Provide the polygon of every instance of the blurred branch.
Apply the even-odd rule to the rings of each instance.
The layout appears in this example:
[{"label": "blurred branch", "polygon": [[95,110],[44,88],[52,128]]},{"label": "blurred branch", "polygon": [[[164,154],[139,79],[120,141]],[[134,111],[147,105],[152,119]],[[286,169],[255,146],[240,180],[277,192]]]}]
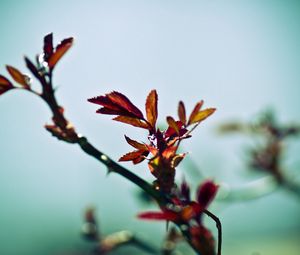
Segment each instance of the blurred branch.
[{"label": "blurred branch", "polygon": [[131,232],[125,230],[116,232],[112,234],[105,236],[101,235],[99,225],[96,219],[95,214],[95,209],[91,207],[86,209],[85,214],[85,221],[82,227],[82,236],[91,241],[96,242],[96,246],[93,251],[96,255],[103,255],[108,254],[113,251],[120,247],[127,245],[133,246],[150,254],[158,254],[158,249],[156,249],[151,245],[147,243],[135,235]]},{"label": "blurred branch", "polygon": [[276,120],[275,116],[273,112],[268,111],[263,114],[256,122],[250,123],[231,122],[225,123],[219,126],[218,131],[222,134],[236,133],[250,135],[257,135],[264,139],[264,146],[258,146],[250,150],[250,155],[249,166],[252,171],[264,172],[270,175],[250,183],[239,189],[231,189],[227,184],[223,185],[223,195],[219,196],[219,199],[230,201],[254,199],[269,194],[280,187],[290,191],[300,199],[300,184],[290,179],[287,175],[282,166],[282,160],[284,149],[283,145],[286,140],[291,137],[297,137],[300,133],[300,125],[296,124],[286,125],[279,125]]}]

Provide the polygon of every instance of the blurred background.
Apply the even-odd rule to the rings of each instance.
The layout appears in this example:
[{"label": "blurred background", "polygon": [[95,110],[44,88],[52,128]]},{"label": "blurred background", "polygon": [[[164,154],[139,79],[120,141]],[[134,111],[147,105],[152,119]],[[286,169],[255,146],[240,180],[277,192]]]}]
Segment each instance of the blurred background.
[{"label": "blurred background", "polygon": [[[178,172],[196,185],[201,180],[194,177],[195,169],[200,169],[205,176],[214,178],[218,182],[224,182],[230,187],[240,187],[263,176],[249,173],[246,162],[248,146],[253,145],[252,141],[241,136],[219,136],[216,131],[217,125],[227,120],[251,121],[262,110],[273,109],[281,123],[299,122],[300,46],[300,1],[192,1],[98,0],[74,1],[0,0],[1,21],[0,26],[0,73],[6,75],[5,64],[12,65],[27,73],[22,59],[25,54],[32,58],[41,51],[43,36],[53,31],[55,43],[69,36],[75,37],[75,45],[59,63],[54,74],[54,82],[57,87],[57,97],[66,110],[66,115],[74,124],[79,132],[87,136],[93,144],[115,159],[130,150],[124,139],[124,133],[137,140],[145,140],[145,132],[111,121],[109,117],[95,114],[95,106],[87,103],[87,98],[116,90],[125,94],[138,106],[143,107],[147,93],[155,87],[159,95],[159,117],[162,124],[166,115],[175,115],[178,101],[183,99],[189,112],[197,101],[204,98],[206,107],[217,107],[217,112],[200,126],[194,133],[193,138],[185,142],[183,150],[191,152]],[[125,229],[131,230],[156,247],[161,246],[166,224],[140,221],[135,218],[138,212],[157,208],[138,201],[138,190],[129,182],[114,174],[107,176],[105,167],[83,153],[78,147],[58,141],[43,129],[44,124],[50,123],[50,111],[43,102],[31,94],[20,91],[12,91],[0,96],[0,253],[8,255],[29,254],[81,254],[90,250],[92,246],[81,238],[80,233],[85,206],[94,205],[100,222],[101,231],[106,234]],[[223,255],[298,255],[300,250],[300,199],[284,189],[278,189],[270,194],[253,200],[232,202],[216,201],[210,209],[221,218],[224,230]],[[299,152],[299,141],[290,139],[283,159],[285,168],[299,178],[300,163]],[[137,166],[123,164],[147,180],[153,180],[145,163]],[[112,254],[143,254],[139,250],[128,248],[119,250]],[[215,226],[208,218],[207,225],[215,232]]]}]

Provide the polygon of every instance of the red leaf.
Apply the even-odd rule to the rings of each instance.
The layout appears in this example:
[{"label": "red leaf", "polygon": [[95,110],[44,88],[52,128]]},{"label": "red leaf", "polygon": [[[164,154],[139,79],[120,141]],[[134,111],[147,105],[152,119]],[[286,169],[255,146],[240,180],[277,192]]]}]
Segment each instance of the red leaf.
[{"label": "red leaf", "polygon": [[204,182],[198,187],[197,194],[197,200],[200,205],[204,208],[207,208],[209,204],[214,198],[216,194],[218,189],[218,185],[216,185],[213,181],[209,180],[208,180]]},{"label": "red leaf", "polygon": [[56,48],[55,52],[50,56],[47,62],[50,69],[53,69],[57,63],[68,50],[69,50],[73,43],[73,38],[67,38],[60,42]]},{"label": "red leaf", "polygon": [[47,63],[49,59],[52,56],[53,52],[53,34],[51,33],[47,35],[44,38],[44,45],[43,49],[44,55],[44,59]]},{"label": "red leaf", "polygon": [[142,143],[140,143],[136,141],[131,139],[125,135],[125,138],[128,144],[129,144],[135,148],[141,150],[148,151],[148,149],[146,145]]},{"label": "red leaf", "polygon": [[133,126],[142,128],[147,129],[150,127],[144,122],[137,118],[125,116],[118,116],[114,118],[113,119],[113,120],[125,123]]},{"label": "red leaf", "polygon": [[196,114],[194,116],[190,123],[191,124],[200,122],[204,120],[208,117],[215,112],[216,109],[214,108],[207,108],[207,109],[200,111]]},{"label": "red leaf", "polygon": [[184,124],[182,125],[186,125],[186,112],[184,104],[182,101],[180,101],[178,107],[178,114],[179,120]]},{"label": "red leaf", "polygon": [[28,80],[28,76],[27,76],[23,74],[17,69],[11,66],[8,65],[6,66],[7,70],[11,76],[14,80],[25,88],[29,88]]},{"label": "red leaf", "polygon": [[[183,128],[183,123],[180,121],[176,121],[175,120],[176,126],[173,122],[171,127],[169,122],[168,121],[169,125],[168,129],[165,132],[165,136],[166,138],[169,137],[176,135],[179,136],[183,136],[187,131],[187,129]],[[177,127],[177,129],[175,129],[172,127]],[[172,122],[174,121],[170,120],[168,120]]]},{"label": "red leaf", "polygon": [[124,95],[119,92],[114,91],[106,95],[108,99],[114,103],[119,107],[124,110],[127,111],[137,118],[142,119],[144,119],[142,112]]},{"label": "red leaf", "polygon": [[158,153],[158,149],[152,146],[148,145],[146,145],[149,152],[154,156],[156,156]]},{"label": "red leaf", "polygon": [[13,84],[5,77],[1,75],[0,76],[0,86],[3,87],[8,87],[12,88],[13,86]]},{"label": "red leaf", "polygon": [[5,77],[1,75],[0,76],[0,95],[4,93],[13,88],[14,88],[13,84]]},{"label": "red leaf", "polygon": [[134,151],[127,153],[120,158],[119,161],[131,161],[141,157],[144,151],[138,150],[136,151]]},{"label": "red leaf", "polygon": [[153,129],[155,129],[157,119],[158,115],[157,104],[158,98],[156,90],[152,90],[147,97],[146,102],[146,111],[147,121],[149,122]]},{"label": "red leaf", "polygon": [[144,160],[145,160],[149,153],[148,151],[144,151],[141,156],[133,160],[132,159],[133,164],[137,164],[143,161]]},{"label": "red leaf", "polygon": [[173,155],[174,157],[177,149],[177,146],[170,146],[168,147],[163,151],[162,156],[167,159],[169,159],[173,157]]},{"label": "red leaf", "polygon": [[104,106],[104,107],[109,109],[112,110],[120,111],[121,110],[120,106],[119,106],[111,101],[107,96],[99,96],[92,98],[88,99],[89,102],[100,105]]},{"label": "red leaf", "polygon": [[171,128],[177,133],[175,134],[179,134],[179,129],[178,124],[174,119],[174,118],[170,116],[169,115],[166,119],[169,126]]},{"label": "red leaf", "polygon": [[99,109],[95,112],[97,113],[111,115],[118,115],[122,113],[120,110],[114,110],[104,107]]},{"label": "red leaf", "polygon": [[191,114],[190,115],[188,122],[188,126],[189,125],[193,122],[193,118],[194,119],[196,114],[198,113],[202,106],[204,102],[203,101],[202,99],[201,101],[196,104]]},{"label": "red leaf", "polygon": [[138,214],[138,216],[136,216],[140,219],[149,220],[160,220],[175,221],[179,218],[177,214],[174,212],[167,210],[166,211],[160,212],[146,212]]}]

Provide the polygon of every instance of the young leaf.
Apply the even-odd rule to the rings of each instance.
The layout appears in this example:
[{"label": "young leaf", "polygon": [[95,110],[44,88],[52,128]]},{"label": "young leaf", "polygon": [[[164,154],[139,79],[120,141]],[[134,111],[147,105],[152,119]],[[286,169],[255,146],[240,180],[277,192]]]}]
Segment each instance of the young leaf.
[{"label": "young leaf", "polygon": [[133,151],[126,154],[122,156],[119,160],[120,161],[131,161],[141,157],[143,153],[143,151],[139,150],[135,151]]},{"label": "young leaf", "polygon": [[30,61],[30,59],[25,56],[25,63],[27,67],[35,77],[39,80],[41,79],[41,76],[38,70],[34,64]]},{"label": "young leaf", "polygon": [[12,83],[5,77],[1,75],[0,76],[0,95],[13,88],[14,88]]},{"label": "young leaf", "polygon": [[99,113],[106,114],[119,115],[123,115],[124,111],[124,110],[120,108],[121,107],[111,101],[107,96],[99,96],[92,98],[88,99],[88,103],[89,102],[103,106],[103,108],[101,108],[96,112]]},{"label": "young leaf", "polygon": [[3,87],[8,87],[12,88],[13,86],[13,85],[7,78],[2,75],[0,75],[0,86]]},{"label": "young leaf", "polygon": [[118,116],[114,118],[113,119],[113,120],[125,123],[133,126],[142,128],[147,129],[150,127],[144,122],[137,118],[125,116]]},{"label": "young leaf", "polygon": [[187,154],[184,153],[176,155],[172,158],[171,164],[171,167],[176,168],[179,164],[184,158],[186,155]]},{"label": "young leaf", "polygon": [[166,159],[170,159],[174,157],[176,152],[177,148],[176,146],[170,146],[168,147],[163,151],[162,156]]},{"label": "young leaf", "polygon": [[114,91],[106,95],[108,99],[122,109],[123,109],[126,111],[127,111],[137,118],[142,119],[144,118],[142,112],[129,100],[126,96],[119,92]]},{"label": "young leaf", "polygon": [[137,159],[132,160],[133,164],[137,164],[143,161],[144,160],[145,160],[149,153],[148,151],[144,151],[141,155],[142,156],[135,158]]},{"label": "young leaf", "polygon": [[43,49],[44,55],[44,59],[47,63],[49,59],[53,53],[53,34],[51,33],[47,35],[44,38],[44,45]]},{"label": "young leaf", "polygon": [[100,108],[95,112],[97,113],[109,115],[118,115],[122,113],[122,111],[118,110],[108,109],[110,108],[102,107],[104,108]]},{"label": "young leaf", "polygon": [[129,144],[135,148],[141,150],[148,151],[148,149],[146,145],[142,143],[140,143],[136,141],[131,139],[125,135],[125,138],[128,144]]},{"label": "young leaf", "polygon": [[169,116],[166,118],[166,119],[169,126],[171,128],[178,134],[179,134],[179,128],[177,122],[175,121],[173,117]]},{"label": "young leaf", "polygon": [[202,106],[204,102],[203,101],[202,99],[201,101],[196,104],[191,114],[190,115],[188,122],[188,125],[192,124],[196,114],[198,113]]},{"label": "young leaf", "polygon": [[191,124],[203,121],[204,120],[208,117],[215,112],[216,109],[214,108],[207,108],[207,109],[200,111],[196,114],[194,116],[190,123]]},{"label": "young leaf", "polygon": [[158,114],[157,105],[158,98],[156,90],[152,90],[147,97],[146,102],[146,112],[147,120],[150,124],[153,129],[155,128]]},{"label": "young leaf", "polygon": [[182,125],[186,125],[186,112],[184,104],[182,101],[180,101],[178,107],[178,114],[179,120],[184,124]]},{"label": "young leaf", "polygon": [[8,65],[6,66],[7,70],[11,76],[14,80],[25,88],[29,88],[28,79],[28,77],[20,72],[19,70],[11,66]]},{"label": "young leaf", "polygon": [[50,69],[53,69],[57,63],[68,50],[69,50],[73,43],[73,38],[67,38],[60,42],[60,43],[56,48],[55,52],[50,56],[47,62]]}]

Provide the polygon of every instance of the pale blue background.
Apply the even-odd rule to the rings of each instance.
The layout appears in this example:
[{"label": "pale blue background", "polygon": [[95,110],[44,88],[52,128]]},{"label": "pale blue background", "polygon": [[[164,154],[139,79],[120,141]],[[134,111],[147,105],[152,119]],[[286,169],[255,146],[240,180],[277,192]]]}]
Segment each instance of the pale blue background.
[{"label": "pale blue background", "polygon": [[[188,110],[200,99],[204,99],[207,106],[215,106],[219,110],[196,131],[193,138],[184,145],[206,175],[215,177],[216,181],[225,181],[234,186],[241,184],[257,176],[247,176],[243,161],[247,142],[236,137],[222,138],[214,132],[215,125],[229,118],[248,120],[265,107],[271,107],[276,110],[281,121],[299,121],[300,47],[300,1],[294,1],[140,1],[135,0],[123,1],[108,0],[104,1],[22,1],[0,0],[0,73],[6,74],[4,64],[10,64],[25,71],[22,58],[25,54],[31,57],[41,51],[43,35],[53,31],[56,42],[68,36],[75,36],[75,45],[57,66],[54,80],[59,89],[57,94],[60,101],[65,107],[67,116],[72,120],[79,131],[88,136],[93,143],[115,159],[130,149],[122,137],[125,133],[136,139],[143,139],[144,132],[112,122],[107,117],[94,114],[95,107],[85,102],[87,98],[114,90],[118,90],[129,96],[136,105],[142,106],[149,90],[156,88],[159,94],[160,121],[167,114],[175,114],[178,100],[185,100]],[[27,93],[18,91],[5,94],[0,99],[0,254],[10,255],[25,254],[69,254],[73,251],[86,250],[85,243],[79,236],[83,210],[89,203],[97,206],[103,232],[107,233],[125,228],[141,234],[147,240],[159,246],[165,228],[164,224],[141,222],[134,218],[138,211],[150,209],[136,202],[134,186],[116,175],[105,177],[105,168],[97,162],[84,154],[75,146],[59,142],[51,137],[42,127],[50,120],[49,110],[39,99]],[[300,204],[296,198],[284,191],[278,191],[273,194],[255,201],[226,205],[218,203],[211,209],[220,216],[224,226],[224,255],[240,254],[255,255],[299,254]],[[299,173],[299,143],[291,142],[292,147],[285,161],[288,168]],[[128,165],[131,169],[151,180],[145,164],[135,167]]]}]

